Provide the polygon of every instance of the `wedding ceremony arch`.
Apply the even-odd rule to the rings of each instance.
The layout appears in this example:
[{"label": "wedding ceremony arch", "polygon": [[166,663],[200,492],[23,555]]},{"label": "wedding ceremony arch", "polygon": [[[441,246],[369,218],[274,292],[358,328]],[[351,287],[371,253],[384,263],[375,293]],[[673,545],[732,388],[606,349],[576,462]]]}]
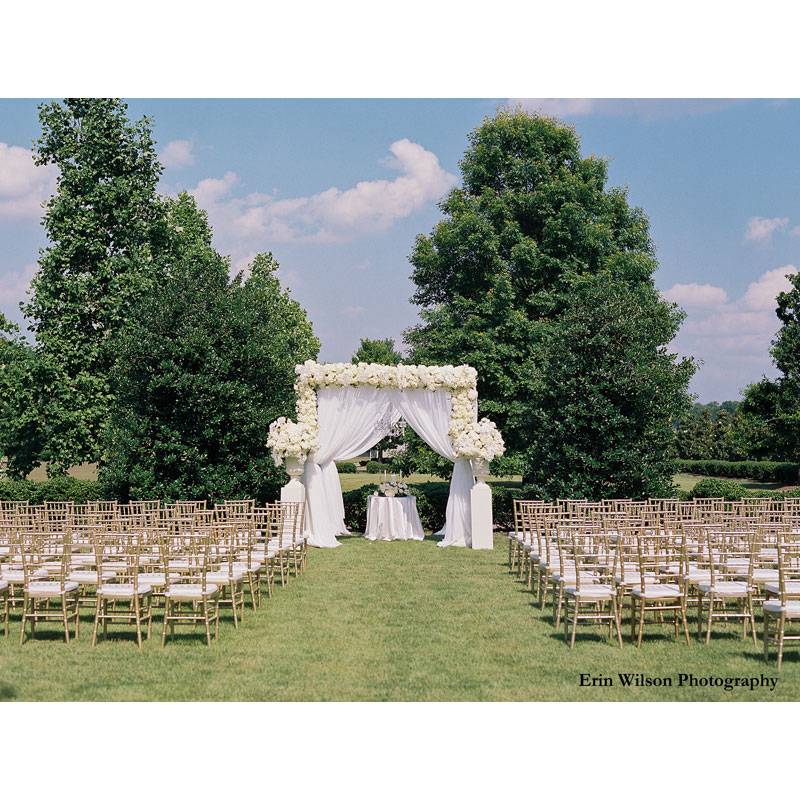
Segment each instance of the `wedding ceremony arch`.
[{"label": "wedding ceremony arch", "polygon": [[305,502],[308,543],[318,547],[337,547],[337,537],[346,533],[344,504],[336,462],[357,457],[379,442],[401,418],[405,421],[430,448],[454,464],[440,546],[492,548],[491,492],[485,481],[490,461],[504,452],[503,440],[495,425],[489,419],[478,420],[477,370],[467,365],[455,366],[388,365],[365,363],[322,364],[309,361],[295,367],[296,421],[282,417],[271,423],[268,440],[277,466],[285,461],[290,480],[281,495],[282,500]]}]

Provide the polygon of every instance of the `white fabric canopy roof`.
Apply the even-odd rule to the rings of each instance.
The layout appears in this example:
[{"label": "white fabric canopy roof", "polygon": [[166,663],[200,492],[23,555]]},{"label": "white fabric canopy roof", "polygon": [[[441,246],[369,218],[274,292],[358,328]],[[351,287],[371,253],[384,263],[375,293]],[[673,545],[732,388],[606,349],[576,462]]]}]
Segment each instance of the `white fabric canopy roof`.
[{"label": "white fabric canopy roof", "polygon": [[310,454],[305,465],[304,482],[306,489],[306,519],[310,535],[309,544],[320,547],[337,547],[336,536],[346,532],[341,487],[335,461],[353,458],[363,453],[382,439],[399,419],[404,418],[414,431],[436,452],[454,463],[446,514],[446,525],[439,533],[444,537],[439,546],[470,546],[471,540],[470,493],[474,482],[468,459],[456,458],[449,436],[451,409],[450,392],[415,389],[406,390],[358,386],[320,388],[317,393],[319,433],[319,448]]}]

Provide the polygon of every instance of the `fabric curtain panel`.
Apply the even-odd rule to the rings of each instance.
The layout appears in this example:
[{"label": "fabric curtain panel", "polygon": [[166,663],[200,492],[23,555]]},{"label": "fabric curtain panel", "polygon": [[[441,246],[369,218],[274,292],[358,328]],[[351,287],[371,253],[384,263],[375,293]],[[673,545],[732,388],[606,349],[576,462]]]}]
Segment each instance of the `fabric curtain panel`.
[{"label": "fabric curtain panel", "polygon": [[319,431],[319,449],[306,460],[304,476],[307,503],[306,516],[310,534],[309,543],[319,547],[337,547],[336,536],[346,532],[342,492],[335,461],[353,458],[365,452],[386,436],[399,417],[385,391],[373,387],[333,387],[320,389],[317,393]]},{"label": "fabric curtain panel", "polygon": [[452,399],[448,392],[414,389],[410,390],[389,390],[394,406],[417,434],[439,455],[454,463],[446,512],[446,525],[439,533],[444,537],[438,546],[471,546],[471,517],[470,492],[474,483],[469,459],[456,458],[449,436]]},{"label": "fabric curtain panel", "polygon": [[306,494],[309,543],[319,547],[337,547],[336,536],[346,532],[342,492],[335,461],[353,458],[368,450],[383,438],[400,418],[404,418],[412,428],[435,452],[454,463],[446,514],[446,525],[439,533],[444,537],[439,546],[467,546],[471,545],[470,491],[474,483],[468,459],[456,459],[449,437],[451,402],[450,394],[442,391],[385,389],[370,387],[338,387],[320,389],[317,394],[320,448],[306,460],[304,479]]}]

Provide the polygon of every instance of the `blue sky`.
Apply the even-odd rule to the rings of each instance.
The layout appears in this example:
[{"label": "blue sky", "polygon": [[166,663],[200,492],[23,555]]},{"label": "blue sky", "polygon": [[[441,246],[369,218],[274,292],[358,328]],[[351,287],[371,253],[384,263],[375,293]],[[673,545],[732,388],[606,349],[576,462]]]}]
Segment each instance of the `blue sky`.
[{"label": "blue sky", "polygon": [[[416,319],[408,259],[416,234],[429,231],[439,216],[436,201],[455,183],[468,132],[506,100],[269,101],[129,100],[131,115],[150,114],[165,165],[163,191],[191,190],[209,212],[218,248],[231,256],[234,268],[244,266],[256,251],[271,249],[281,263],[281,277],[308,311],[321,340],[323,360],[348,360],[361,336],[397,338]],[[674,348],[704,360],[692,387],[702,400],[737,398],[743,385],[772,372],[766,347],[777,328],[773,298],[800,260],[800,161],[797,157],[800,101],[721,101],[525,100],[524,106],[556,115],[576,126],[585,152],[610,159],[610,184],[628,186],[631,201],[648,212],[660,264],[657,287],[687,310],[688,318]],[[41,201],[53,189],[53,171],[32,167],[28,150],[38,131],[37,101],[0,101],[0,309],[15,320],[44,239],[39,223]]]}]

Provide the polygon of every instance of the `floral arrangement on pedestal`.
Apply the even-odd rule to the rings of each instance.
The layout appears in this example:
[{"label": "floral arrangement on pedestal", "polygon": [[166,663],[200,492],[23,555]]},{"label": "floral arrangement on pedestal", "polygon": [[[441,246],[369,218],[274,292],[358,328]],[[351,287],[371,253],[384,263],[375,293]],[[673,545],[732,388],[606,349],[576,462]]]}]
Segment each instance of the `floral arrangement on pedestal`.
[{"label": "floral arrangement on pedestal", "polygon": [[302,422],[295,422],[285,417],[280,417],[270,424],[267,440],[267,445],[271,448],[274,462],[276,466],[280,466],[285,459],[296,459],[303,463],[306,459],[309,452],[316,446],[318,432]]},{"label": "floral arrangement on pedestal", "polygon": [[502,456],[505,451],[504,441],[494,422],[484,417],[481,421],[469,423],[459,430],[454,441],[454,448],[462,457],[490,461],[497,457]]},{"label": "floral arrangement on pedestal", "polygon": [[[454,366],[388,365],[364,363],[343,363],[321,364],[310,360],[295,367],[296,424],[282,417],[271,424],[268,441],[277,465],[287,456],[305,459],[308,453],[316,448],[318,442],[317,389],[327,387],[371,386],[377,388],[442,390],[451,394],[451,415],[449,435],[457,456],[461,458],[480,458],[488,461],[504,452],[503,440],[495,425],[486,418],[478,422],[477,372],[473,367],[466,365]],[[303,449],[302,456],[296,456],[301,445]],[[479,451],[482,455],[472,455]]]}]

